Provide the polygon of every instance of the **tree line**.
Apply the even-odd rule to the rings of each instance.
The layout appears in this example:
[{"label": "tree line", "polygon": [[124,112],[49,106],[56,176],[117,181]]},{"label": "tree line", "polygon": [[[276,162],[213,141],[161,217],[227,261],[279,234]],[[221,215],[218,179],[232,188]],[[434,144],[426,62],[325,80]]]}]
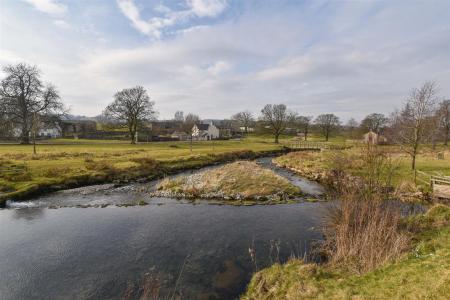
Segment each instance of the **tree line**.
[{"label": "tree line", "polygon": [[[450,100],[444,100],[439,97],[436,82],[425,82],[421,87],[413,89],[405,100],[402,107],[388,116],[378,113],[369,114],[359,123],[353,118],[343,125],[337,115],[330,113],[319,115],[315,118],[307,115],[302,115],[289,109],[285,104],[267,104],[261,110],[259,116],[255,116],[248,110],[242,111],[231,116],[231,121],[244,129],[245,134],[257,123],[273,135],[275,143],[279,143],[280,136],[288,129],[294,128],[302,133],[303,139],[307,140],[312,127],[321,133],[326,141],[339,130],[343,131],[349,138],[354,138],[364,132],[371,131],[379,135],[387,135],[391,141],[400,145],[403,150],[412,157],[412,168],[415,168],[415,161],[421,144],[430,142],[434,145],[441,140],[447,146],[450,138]],[[0,93],[0,130],[19,128],[21,143],[30,144],[30,137],[34,136],[36,129],[41,122],[53,122],[64,116],[67,112],[57,88],[51,83],[44,84],[41,71],[37,67],[23,63],[8,65],[2,69],[6,76],[1,80]],[[103,111],[103,118],[126,127],[129,133],[131,143],[135,143],[139,126],[156,119],[157,114],[154,101],[150,100],[147,90],[141,86],[136,86],[119,91],[114,95],[113,100]],[[174,116],[174,120],[180,122],[182,131],[189,133],[194,125],[200,121],[200,116],[190,113],[185,116],[182,111],[177,111]]]}]

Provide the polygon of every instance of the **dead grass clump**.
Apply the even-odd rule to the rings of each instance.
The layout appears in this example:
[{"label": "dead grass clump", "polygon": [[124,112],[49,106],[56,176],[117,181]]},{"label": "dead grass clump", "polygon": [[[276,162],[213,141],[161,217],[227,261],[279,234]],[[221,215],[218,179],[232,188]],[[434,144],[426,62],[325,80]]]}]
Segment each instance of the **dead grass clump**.
[{"label": "dead grass clump", "polygon": [[138,158],[134,158],[130,161],[140,164],[141,167],[147,169],[152,169],[158,167],[159,165],[158,161],[153,158],[149,157],[142,157]]},{"label": "dead grass clump", "polygon": [[101,172],[108,175],[112,176],[118,173],[118,171],[112,164],[108,162],[103,160],[99,161],[95,161],[95,160],[91,162],[86,162],[85,165],[88,170]]},{"label": "dead grass clump", "polygon": [[50,178],[59,177],[63,177],[64,175],[71,174],[69,173],[73,170],[69,167],[66,166],[62,167],[57,167],[50,169],[45,170],[43,174],[46,177]]},{"label": "dead grass clump", "polygon": [[225,197],[235,199],[253,199],[278,195],[285,197],[294,196],[300,194],[300,190],[284,178],[276,174],[272,171],[261,167],[254,162],[248,161],[238,161],[213,169],[188,176],[183,176],[173,179],[167,179],[161,182],[158,186],[158,190],[186,194],[191,197],[221,198]]},{"label": "dead grass clump", "polygon": [[[400,228],[401,216],[400,208],[385,200],[389,199],[391,179],[397,167],[385,154],[374,147],[369,146],[366,151],[361,153],[358,159],[361,166],[359,180],[348,178],[342,182],[339,188],[340,200],[335,207],[331,209],[329,218],[324,231],[326,241],[323,244],[323,248],[330,262],[348,269],[354,272],[361,273],[369,271],[389,260],[395,259],[408,248],[410,239],[408,234]],[[345,164],[352,164],[347,159],[337,156],[338,166],[345,168]],[[342,171],[340,175],[343,178],[346,172]]]},{"label": "dead grass clump", "polygon": [[23,182],[32,180],[32,175],[30,172],[26,171],[18,173],[12,173],[6,174],[2,177],[6,180],[12,182]]},{"label": "dead grass clump", "polygon": [[330,262],[358,273],[363,273],[372,270],[376,267],[386,262],[396,258],[408,248],[410,239],[408,234],[400,229],[400,221],[401,215],[399,209],[376,199],[363,200],[359,198],[357,194],[349,195],[338,204],[330,213],[330,217],[324,231],[325,237],[323,248]]}]

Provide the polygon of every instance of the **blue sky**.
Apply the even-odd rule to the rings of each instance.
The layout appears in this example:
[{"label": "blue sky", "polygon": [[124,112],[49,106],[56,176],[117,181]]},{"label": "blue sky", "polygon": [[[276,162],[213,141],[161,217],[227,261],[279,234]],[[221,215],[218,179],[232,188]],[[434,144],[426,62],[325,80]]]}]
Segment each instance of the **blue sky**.
[{"label": "blue sky", "polygon": [[388,113],[401,105],[411,89],[428,80],[437,80],[441,97],[450,98],[450,0],[367,1],[221,0],[24,0],[0,0],[0,66],[23,61],[36,65],[43,71],[45,80],[53,82],[58,88],[72,113],[93,116],[99,114],[118,90],[142,84],[155,102],[161,118],[171,118],[176,110],[196,113],[205,118],[224,118],[246,108],[257,114],[266,103],[282,103],[304,115],[316,115],[322,113],[335,113],[344,120],[354,117],[359,119],[372,112]]}]

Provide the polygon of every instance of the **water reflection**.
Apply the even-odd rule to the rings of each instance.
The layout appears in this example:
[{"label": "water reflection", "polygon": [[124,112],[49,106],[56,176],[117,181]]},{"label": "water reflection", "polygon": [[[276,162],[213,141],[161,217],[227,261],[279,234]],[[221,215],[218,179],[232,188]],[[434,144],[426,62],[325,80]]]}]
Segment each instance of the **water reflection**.
[{"label": "water reflection", "polygon": [[44,218],[46,210],[42,208],[27,208],[25,209],[14,209],[14,214],[11,214],[13,218],[18,220],[35,221],[33,220]]},{"label": "water reflection", "polygon": [[[165,205],[149,205],[144,207],[81,209],[77,208],[0,210],[0,292],[2,299],[52,299],[56,298],[99,299],[121,299],[127,290],[142,295],[142,283],[147,274],[154,274],[158,276],[161,296],[182,294],[184,299],[198,299],[204,297],[212,299],[233,299],[243,292],[255,269],[248,250],[251,245],[255,248],[257,265],[260,269],[276,261],[285,261],[294,254],[300,258],[308,250],[310,242],[321,238],[320,232],[309,229],[321,225],[326,203],[304,203],[300,204],[244,207],[170,203]],[[279,252],[275,251],[270,241],[279,241]]]}]

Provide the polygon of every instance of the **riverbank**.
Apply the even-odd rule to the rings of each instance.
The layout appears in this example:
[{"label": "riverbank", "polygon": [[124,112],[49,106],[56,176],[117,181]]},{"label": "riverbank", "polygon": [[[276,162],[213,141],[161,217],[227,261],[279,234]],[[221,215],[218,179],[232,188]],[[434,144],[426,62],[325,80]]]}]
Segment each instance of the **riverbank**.
[{"label": "riverbank", "polygon": [[0,163],[2,167],[25,165],[23,171],[14,174],[2,174],[0,181],[0,205],[4,204],[7,199],[25,199],[48,192],[97,184],[112,182],[119,184],[125,184],[134,181],[144,182],[186,170],[199,168],[210,165],[238,160],[285,153],[286,149],[280,145],[269,143],[263,139],[250,139],[239,141],[220,141],[195,143],[191,152],[189,143],[158,143],[130,145],[112,143],[56,145],[38,145],[38,155],[28,152],[32,148],[21,145],[4,145],[0,147]]},{"label": "riverbank", "polygon": [[308,298],[331,299],[343,299],[356,298],[360,299],[419,298],[445,299],[450,293],[450,207],[445,205],[435,205],[427,213],[407,218],[404,222],[405,229],[411,234],[413,241],[409,251],[396,260],[385,264],[374,270],[360,275],[356,275],[339,266],[327,264],[323,265],[311,264],[306,264],[296,258],[282,265],[276,264],[255,274],[252,279],[246,292],[241,299],[299,299]]},{"label": "riverbank", "polygon": [[269,204],[285,203],[297,197],[301,196],[301,190],[289,182],[289,180],[278,175],[274,171],[262,167],[255,162],[249,161],[237,161],[214,169],[208,170],[195,174],[164,179],[158,186],[152,196],[174,198],[201,199],[211,199],[222,200],[226,202],[260,203]]},{"label": "riverbank", "polygon": [[[273,161],[277,166],[289,169],[301,176],[320,183],[331,188],[340,188],[343,182],[354,182],[367,175],[368,172],[378,172],[376,180],[383,182],[393,198],[407,202],[430,201],[429,187],[419,180],[415,181],[415,174],[410,167],[410,158],[399,150],[398,146],[380,146],[368,151],[366,147],[355,147],[340,151],[304,152],[292,152],[278,157]],[[445,148],[434,149],[424,145],[422,152],[417,159],[417,166],[418,170],[433,174],[450,175],[450,159],[442,159],[438,157],[450,157],[450,151]],[[382,162],[378,170],[371,170],[365,166],[365,161],[378,159]],[[373,158],[368,158],[369,154]]]}]

